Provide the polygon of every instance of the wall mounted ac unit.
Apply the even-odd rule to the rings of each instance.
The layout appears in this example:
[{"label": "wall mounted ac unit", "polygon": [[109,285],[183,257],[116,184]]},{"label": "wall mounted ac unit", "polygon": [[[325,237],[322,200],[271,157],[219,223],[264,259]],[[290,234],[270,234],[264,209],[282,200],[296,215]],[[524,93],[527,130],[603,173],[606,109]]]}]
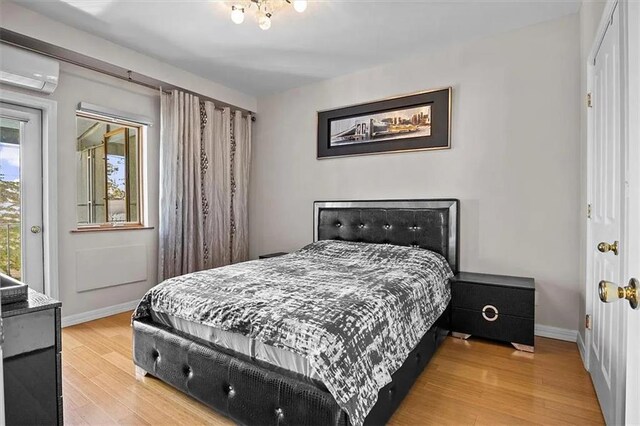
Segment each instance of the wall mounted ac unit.
[{"label": "wall mounted ac unit", "polygon": [[6,84],[37,91],[49,94],[53,92],[57,86],[59,75],[59,64],[56,60],[9,45],[0,43],[0,83]]}]

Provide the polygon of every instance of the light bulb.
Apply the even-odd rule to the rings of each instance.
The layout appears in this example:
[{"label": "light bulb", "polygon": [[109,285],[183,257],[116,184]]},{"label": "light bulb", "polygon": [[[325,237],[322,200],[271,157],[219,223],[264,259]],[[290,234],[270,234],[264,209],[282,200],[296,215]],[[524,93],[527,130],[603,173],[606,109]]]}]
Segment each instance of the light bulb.
[{"label": "light bulb", "polygon": [[296,11],[300,13],[304,12],[307,8],[307,0],[297,0],[293,1],[293,6]]},{"label": "light bulb", "polygon": [[242,24],[244,20],[244,10],[241,8],[234,6],[232,6],[231,19],[234,23],[238,24]]},{"label": "light bulb", "polygon": [[271,26],[271,21],[270,16],[271,15],[267,14],[265,15],[261,15],[258,20],[259,27],[263,30],[268,30]]}]

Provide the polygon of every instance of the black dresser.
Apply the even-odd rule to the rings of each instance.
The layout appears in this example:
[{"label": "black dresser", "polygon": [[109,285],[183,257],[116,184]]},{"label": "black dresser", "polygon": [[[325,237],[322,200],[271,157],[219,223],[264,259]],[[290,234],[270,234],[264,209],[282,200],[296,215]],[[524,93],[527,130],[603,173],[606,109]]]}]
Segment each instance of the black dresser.
[{"label": "black dresser", "polygon": [[535,296],[535,282],[533,278],[529,278],[460,272],[451,280],[452,296],[452,319],[451,330],[454,337],[466,339],[472,335],[511,343],[516,349],[530,352],[534,352]]},{"label": "black dresser", "polygon": [[29,289],[29,297],[27,301],[2,305],[2,315],[4,335],[3,352],[3,366],[6,425],[63,425],[62,400],[61,354],[61,302]]}]

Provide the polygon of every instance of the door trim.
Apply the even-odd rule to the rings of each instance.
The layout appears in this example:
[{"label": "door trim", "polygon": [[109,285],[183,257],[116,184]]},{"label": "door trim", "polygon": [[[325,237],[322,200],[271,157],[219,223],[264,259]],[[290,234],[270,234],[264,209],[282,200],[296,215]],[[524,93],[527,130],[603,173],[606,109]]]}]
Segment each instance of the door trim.
[{"label": "door trim", "polygon": [[[35,225],[39,227],[43,227],[42,188],[43,184],[42,149],[42,110],[0,102],[0,115],[21,122],[20,141],[20,207],[20,254],[23,261],[20,267],[21,280],[28,283],[30,288],[40,292],[44,292],[44,234],[32,235],[30,228]],[[32,262],[26,261],[32,256],[40,260]],[[25,210],[21,208],[27,206]]]},{"label": "door trim", "polygon": [[55,299],[59,299],[58,249],[57,180],[57,102],[52,100],[36,96],[7,90],[3,88],[0,91],[0,101],[7,103],[42,110],[42,155],[43,177],[43,231],[44,259],[44,293]]}]

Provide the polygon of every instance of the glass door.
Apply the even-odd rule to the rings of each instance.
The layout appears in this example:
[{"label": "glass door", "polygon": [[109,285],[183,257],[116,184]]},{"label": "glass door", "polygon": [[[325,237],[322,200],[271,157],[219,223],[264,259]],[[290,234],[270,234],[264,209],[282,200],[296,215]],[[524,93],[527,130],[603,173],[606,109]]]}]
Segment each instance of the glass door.
[{"label": "glass door", "polygon": [[42,140],[41,111],[0,102],[0,273],[5,274],[28,284],[30,288],[40,292],[44,292],[43,262],[42,195],[43,178],[42,173]]}]

